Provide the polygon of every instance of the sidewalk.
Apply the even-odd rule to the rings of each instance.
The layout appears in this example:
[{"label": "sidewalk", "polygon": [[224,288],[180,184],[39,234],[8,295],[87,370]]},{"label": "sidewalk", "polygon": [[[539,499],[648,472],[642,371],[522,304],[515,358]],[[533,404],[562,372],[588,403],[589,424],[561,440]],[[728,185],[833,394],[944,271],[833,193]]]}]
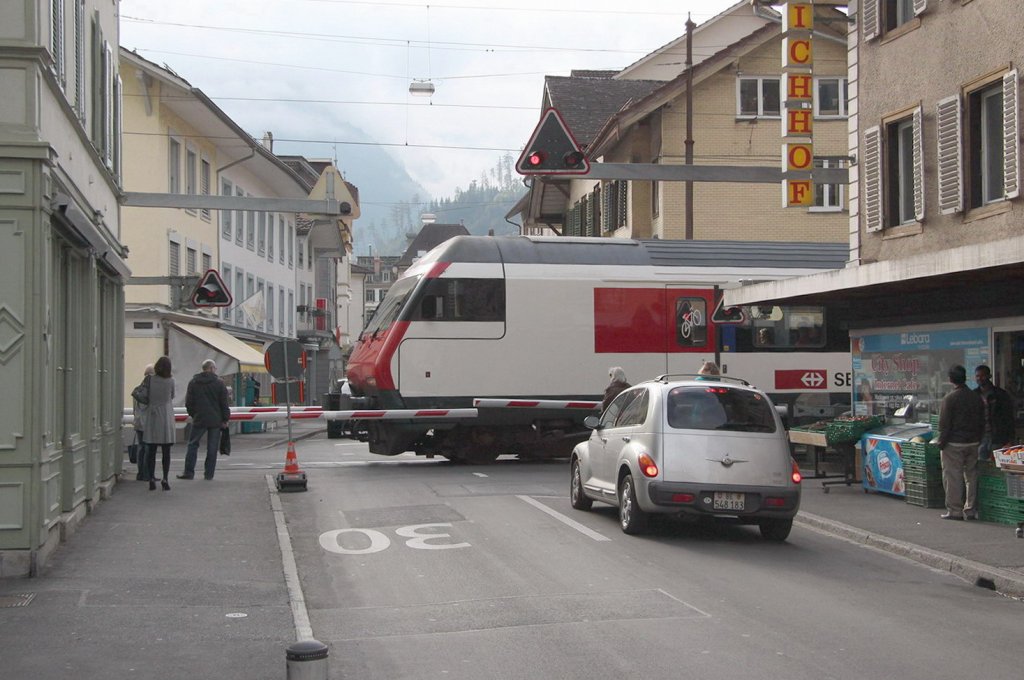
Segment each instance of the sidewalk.
[{"label": "sidewalk", "polygon": [[831,485],[825,494],[821,483],[828,480],[805,477],[798,523],[866,545],[897,554],[942,570],[949,571],[973,583],[1013,596],[1024,597],[1024,539],[1015,538],[1015,526],[978,521],[952,521],[939,519],[944,508],[924,508],[906,503],[903,498],[877,493],[866,493],[859,482],[851,486]]}]

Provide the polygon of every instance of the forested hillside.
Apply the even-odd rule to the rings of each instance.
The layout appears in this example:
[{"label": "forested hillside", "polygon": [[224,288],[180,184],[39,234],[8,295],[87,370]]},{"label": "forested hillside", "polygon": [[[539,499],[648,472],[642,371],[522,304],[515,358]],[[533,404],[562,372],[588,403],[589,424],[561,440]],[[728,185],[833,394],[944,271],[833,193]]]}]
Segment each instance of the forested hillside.
[{"label": "forested hillside", "polygon": [[518,234],[518,224],[511,224],[505,220],[505,215],[527,190],[514,169],[515,159],[509,154],[504,154],[491,169],[482,172],[479,179],[470,183],[468,188],[457,187],[453,196],[429,200],[417,194],[392,204],[386,218],[376,214],[367,222],[361,220],[356,223],[356,252],[364,255],[371,244],[374,252],[384,255],[399,255],[404,252],[409,241],[420,230],[422,213],[434,213],[437,222],[452,224],[463,223],[471,234],[486,235],[492,230],[495,235]]}]

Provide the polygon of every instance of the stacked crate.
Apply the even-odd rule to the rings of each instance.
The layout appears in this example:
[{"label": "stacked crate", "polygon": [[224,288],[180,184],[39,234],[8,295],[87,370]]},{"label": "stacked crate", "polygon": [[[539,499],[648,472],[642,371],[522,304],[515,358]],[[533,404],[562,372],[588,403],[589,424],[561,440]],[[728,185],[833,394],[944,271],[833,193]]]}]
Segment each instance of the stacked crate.
[{"label": "stacked crate", "polygon": [[944,506],[940,450],[937,445],[914,442],[901,443],[901,454],[906,486],[906,501],[911,504],[923,507],[935,508]]},{"label": "stacked crate", "polygon": [[882,426],[885,422],[883,416],[841,416],[828,422],[825,429],[827,442],[831,444],[852,443],[858,442],[864,433]]},{"label": "stacked crate", "polygon": [[983,461],[978,463],[978,492],[977,499],[980,519],[1005,524],[1017,524],[1024,521],[1024,486],[1019,475],[1006,474],[995,466],[992,461]]}]

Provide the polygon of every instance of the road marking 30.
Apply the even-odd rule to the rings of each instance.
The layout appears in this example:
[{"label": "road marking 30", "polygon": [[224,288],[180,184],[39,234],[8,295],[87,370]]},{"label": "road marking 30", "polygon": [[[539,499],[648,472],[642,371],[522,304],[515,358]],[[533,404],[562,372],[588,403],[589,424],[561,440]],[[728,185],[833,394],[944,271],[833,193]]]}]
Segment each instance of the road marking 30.
[{"label": "road marking 30", "polygon": [[528,496],[522,495],[517,495],[517,498],[533,506],[595,541],[610,541],[611,539],[579,523],[563,514],[551,509],[542,503]]},{"label": "road marking 30", "polygon": [[[355,528],[326,531],[319,536],[319,542],[322,548],[330,553],[349,555],[364,555],[383,551],[390,547],[392,541],[383,532],[373,529]],[[424,550],[439,550],[471,547],[468,542],[450,543],[438,543],[433,541],[452,537],[449,533],[422,532],[423,529],[430,527],[451,527],[452,523],[431,523],[406,526],[395,529],[396,534],[406,539],[406,547]],[[362,534],[369,539],[369,545],[365,548],[344,548],[338,539],[344,534],[355,534]]]}]

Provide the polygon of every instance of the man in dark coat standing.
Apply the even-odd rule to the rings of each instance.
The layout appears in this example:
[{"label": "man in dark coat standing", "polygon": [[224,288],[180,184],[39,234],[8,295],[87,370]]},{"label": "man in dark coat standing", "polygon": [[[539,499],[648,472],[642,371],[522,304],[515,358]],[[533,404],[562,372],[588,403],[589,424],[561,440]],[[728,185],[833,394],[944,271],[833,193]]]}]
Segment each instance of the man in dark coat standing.
[{"label": "man in dark coat standing", "polygon": [[191,379],[187,388],[185,405],[188,414],[192,420],[183,473],[177,479],[194,479],[199,442],[205,433],[207,440],[207,452],[204,464],[204,479],[209,480],[213,479],[216,465],[222,428],[230,421],[230,409],[227,389],[224,383],[216,374],[216,363],[209,359],[202,363],[202,370]]},{"label": "man in dark coat standing", "polygon": [[985,430],[979,450],[979,460],[989,460],[992,456],[992,451],[1003,447],[1016,440],[1014,408],[1013,399],[1008,392],[992,382],[991,369],[986,365],[978,365],[975,370],[975,379],[978,386],[974,391],[981,397],[985,410]]},{"label": "man in dark coat standing", "polygon": [[966,386],[966,369],[960,365],[955,365],[948,371],[949,378],[954,387],[943,399],[940,407],[939,430],[939,442],[945,500],[947,511],[941,518],[952,520],[977,519],[976,507],[978,450],[984,431],[984,406],[981,398]]}]

